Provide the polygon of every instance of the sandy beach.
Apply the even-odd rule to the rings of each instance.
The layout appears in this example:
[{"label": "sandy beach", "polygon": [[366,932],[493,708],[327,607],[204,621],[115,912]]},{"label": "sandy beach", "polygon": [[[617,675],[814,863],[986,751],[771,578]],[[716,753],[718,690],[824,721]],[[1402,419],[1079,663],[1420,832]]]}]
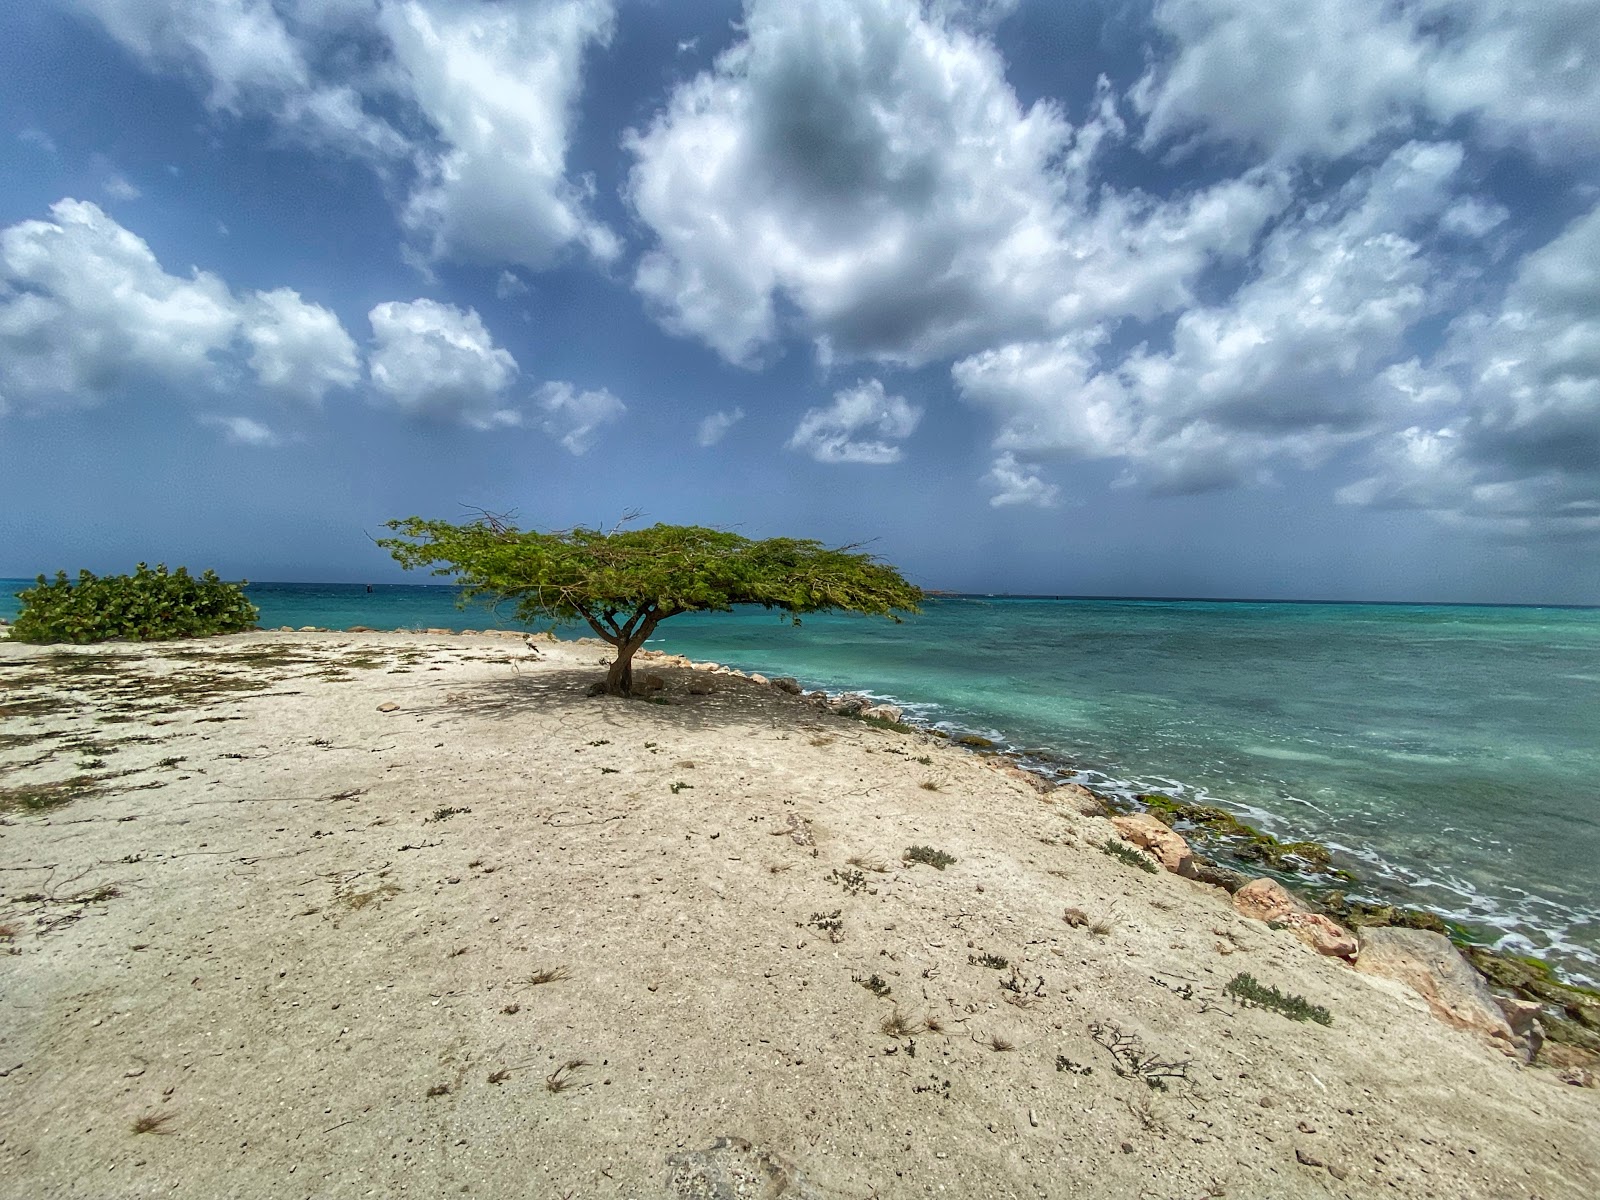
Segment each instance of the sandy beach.
[{"label": "sandy beach", "polygon": [[[1600,1193],[1600,1094],[1438,1019],[1413,990],[1318,953],[1288,930],[1240,915],[1226,891],[1165,871],[1148,873],[1101,851],[1117,830],[1073,789],[1043,790],[1003,764],[935,738],[832,715],[770,684],[675,662],[638,660],[664,687],[642,699],[589,698],[607,647],[472,634],[253,633],[193,642],[63,649],[0,644],[0,1194],[7,1197],[710,1196],[1591,1197]],[[1241,972],[1328,1010],[1328,1025],[1237,1003],[1225,986]],[[942,868],[905,858],[914,846],[951,858]]]}]

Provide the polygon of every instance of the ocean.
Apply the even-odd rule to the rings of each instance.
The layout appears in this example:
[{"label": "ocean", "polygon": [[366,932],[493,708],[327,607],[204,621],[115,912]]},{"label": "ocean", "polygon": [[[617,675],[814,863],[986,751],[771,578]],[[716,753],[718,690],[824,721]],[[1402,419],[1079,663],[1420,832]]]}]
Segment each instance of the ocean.
[{"label": "ocean", "polygon": [[[798,629],[762,610],[671,618],[650,645],[836,691],[859,690],[894,700],[921,722],[986,735],[1066,777],[1125,792],[1156,790],[1223,806],[1280,838],[1321,841],[1362,881],[1352,892],[1431,909],[1513,952],[1537,953],[1582,982],[1600,977],[1600,609],[941,596],[902,624],[840,615],[807,617]],[[263,626],[514,628],[511,610],[457,609],[448,586],[251,584]],[[0,616],[14,616],[17,581],[0,581]]]}]

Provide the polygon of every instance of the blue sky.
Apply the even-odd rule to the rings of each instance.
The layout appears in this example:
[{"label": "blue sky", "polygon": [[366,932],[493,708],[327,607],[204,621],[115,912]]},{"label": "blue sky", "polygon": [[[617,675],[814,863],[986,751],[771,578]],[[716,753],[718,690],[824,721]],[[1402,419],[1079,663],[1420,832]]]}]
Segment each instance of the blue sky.
[{"label": "blue sky", "polygon": [[638,0],[25,0],[0,7],[0,576],[161,560],[259,579],[390,579],[398,572],[369,542],[387,517],[512,510],[531,526],[608,525],[622,514],[870,545],[931,588],[1062,593],[1600,603],[1600,0],[1216,0],[677,2]]}]

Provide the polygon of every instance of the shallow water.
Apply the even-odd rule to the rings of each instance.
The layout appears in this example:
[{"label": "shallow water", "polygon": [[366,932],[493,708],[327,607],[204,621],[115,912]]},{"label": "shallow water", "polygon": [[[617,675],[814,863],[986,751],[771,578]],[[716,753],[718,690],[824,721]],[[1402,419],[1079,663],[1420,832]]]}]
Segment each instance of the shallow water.
[{"label": "shallow water", "polygon": [[[651,645],[836,690],[860,689],[893,698],[924,719],[987,733],[1017,748],[1042,753],[1098,783],[1203,796],[1245,814],[1273,832],[1321,841],[1342,851],[1378,895],[1427,906],[1515,946],[1536,950],[1581,978],[1600,977],[1600,609],[988,598],[941,598],[902,625],[854,617],[809,616],[798,629],[764,611],[672,618]],[[515,625],[510,614],[455,610],[451,590],[432,586],[254,585],[249,590],[266,626],[483,627]]]}]

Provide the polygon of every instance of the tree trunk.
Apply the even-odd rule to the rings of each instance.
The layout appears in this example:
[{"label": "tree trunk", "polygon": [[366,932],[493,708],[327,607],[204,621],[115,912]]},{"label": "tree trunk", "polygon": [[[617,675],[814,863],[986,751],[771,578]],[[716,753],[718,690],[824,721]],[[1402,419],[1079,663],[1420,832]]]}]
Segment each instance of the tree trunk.
[{"label": "tree trunk", "polygon": [[608,670],[603,686],[604,693],[610,695],[627,696],[631,695],[633,674],[632,669],[632,659],[636,647],[625,643],[616,647],[616,655]]}]

